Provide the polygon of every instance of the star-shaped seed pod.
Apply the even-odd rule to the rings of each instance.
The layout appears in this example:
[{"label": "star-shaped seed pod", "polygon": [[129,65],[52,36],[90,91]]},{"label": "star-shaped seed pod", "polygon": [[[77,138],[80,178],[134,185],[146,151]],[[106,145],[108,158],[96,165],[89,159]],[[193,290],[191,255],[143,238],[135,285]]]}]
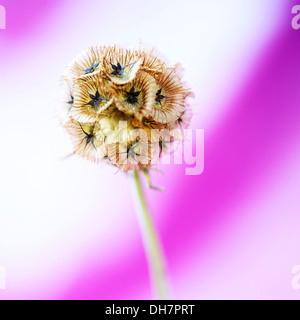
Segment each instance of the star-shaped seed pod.
[{"label": "star-shaped seed pod", "polygon": [[114,83],[118,85],[122,85],[127,83],[131,81],[136,75],[139,69],[142,62],[142,57],[139,56],[137,52],[123,49],[116,47],[112,47],[107,52],[103,59],[103,66],[107,77]]},{"label": "star-shaped seed pod", "polygon": [[99,73],[101,69],[103,61],[103,57],[107,51],[107,48],[103,47],[91,47],[86,50],[80,55],[72,61],[65,71],[64,78],[71,81],[82,80],[89,76]]},{"label": "star-shaped seed pod", "polygon": [[181,81],[175,73],[171,70],[165,68],[164,72],[156,77],[156,88],[155,103],[152,110],[151,117],[156,121],[162,123],[168,123],[176,120],[181,116],[184,111],[185,107],[185,100],[187,96],[187,91],[185,90]]},{"label": "star-shaped seed pod", "polygon": [[117,108],[121,111],[127,114],[132,115],[141,121],[143,117],[147,117],[152,111],[153,102],[155,99],[155,79],[148,74],[144,72],[139,72],[135,79],[133,81],[122,86],[118,86],[114,91],[114,95]]},{"label": "star-shaped seed pod", "polygon": [[71,118],[65,125],[66,130],[68,131],[70,135],[74,145],[74,151],[78,154],[85,158],[94,162],[98,162],[104,158],[106,154],[106,150],[104,142],[105,136],[98,122],[92,123],[82,123],[72,118]]},{"label": "star-shaped seed pod", "polygon": [[120,143],[114,143],[107,146],[108,157],[113,164],[120,169],[125,172],[132,170],[141,170],[149,166],[153,158],[153,152],[151,144],[146,143],[142,141],[136,139],[131,141]]},{"label": "star-shaped seed pod", "polygon": [[81,122],[86,122],[95,121],[99,115],[105,110],[113,103],[113,99],[112,94],[109,90],[109,87],[105,83],[98,75],[94,75],[87,78],[87,80],[78,82],[74,87],[73,94],[74,98],[74,102],[70,111],[70,115],[77,120]]}]

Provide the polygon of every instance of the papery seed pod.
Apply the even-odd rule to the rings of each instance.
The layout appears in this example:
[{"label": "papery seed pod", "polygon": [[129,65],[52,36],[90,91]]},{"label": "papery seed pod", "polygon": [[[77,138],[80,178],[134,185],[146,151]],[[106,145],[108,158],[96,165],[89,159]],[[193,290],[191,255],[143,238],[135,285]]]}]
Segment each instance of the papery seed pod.
[{"label": "papery seed pod", "polygon": [[122,85],[127,83],[133,80],[139,70],[140,66],[142,62],[142,58],[138,54],[137,52],[116,47],[112,47],[107,52],[103,59],[103,65],[106,76],[114,83],[118,85]]},{"label": "papery seed pod", "polygon": [[74,145],[74,151],[78,154],[85,158],[94,162],[98,162],[103,159],[106,154],[106,149],[104,144],[105,136],[98,122],[92,123],[81,123],[71,117],[65,125],[66,130],[68,131],[70,135]]},{"label": "papery seed pod", "polygon": [[74,81],[78,79],[83,79],[88,76],[99,73],[101,69],[103,61],[103,57],[107,51],[107,48],[99,46],[100,47],[91,47],[86,50],[80,55],[73,60],[67,68],[64,74],[64,79]]},{"label": "papery seed pod", "polygon": [[137,118],[141,120],[143,117],[147,117],[152,111],[153,103],[155,100],[155,79],[148,74],[144,72],[139,72],[136,77],[133,81],[117,88],[114,93],[117,108],[121,111],[127,114],[132,115]]},{"label": "papery seed pod", "polygon": [[150,144],[143,141],[135,140],[121,143],[117,143],[111,144],[107,146],[108,153],[108,157],[112,163],[123,171],[126,172],[130,170],[142,170],[150,165],[153,158],[153,151]]},{"label": "papery seed pod", "polygon": [[154,120],[158,122],[165,123],[176,121],[181,115],[184,112],[186,95],[186,90],[184,89],[180,80],[173,71],[168,70],[170,69],[165,69],[164,72],[156,77],[156,91],[155,102],[152,109],[151,116]]},{"label": "papery seed pod", "polygon": [[109,88],[103,79],[97,75],[86,77],[86,81],[81,81],[77,82],[74,86],[73,93],[73,99],[74,99],[72,107],[70,111],[70,115],[74,118],[80,122],[88,122],[95,121],[100,114],[105,110],[113,103],[113,99],[112,94],[109,90]]}]

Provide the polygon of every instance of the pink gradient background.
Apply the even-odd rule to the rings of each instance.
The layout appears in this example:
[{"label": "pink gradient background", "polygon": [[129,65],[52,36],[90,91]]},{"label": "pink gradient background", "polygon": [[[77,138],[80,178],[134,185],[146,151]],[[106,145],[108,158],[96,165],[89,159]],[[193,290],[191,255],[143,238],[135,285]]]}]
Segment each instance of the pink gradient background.
[{"label": "pink gradient background", "polygon": [[62,160],[71,150],[69,138],[60,126],[58,116],[61,105],[61,75],[67,63],[88,46],[94,44],[116,44],[138,47],[139,41],[157,48],[171,63],[180,61],[185,69],[185,79],[196,95],[193,105],[194,115],[191,127],[205,129],[205,170],[201,176],[185,176],[185,167],[176,165],[162,166],[164,176],[153,175],[154,184],[167,187],[164,193],[148,192],[149,201],[167,258],[172,284],[172,299],[300,299],[300,291],[292,288],[292,268],[300,262],[300,33],[291,27],[291,9],[298,1],[271,0],[185,1],[110,1],[48,0],[2,1],[7,13],[7,30],[0,30],[1,179],[0,190],[0,264],[6,268],[6,290],[0,290],[0,299],[150,299],[151,295],[146,262],[129,186],[130,178],[109,167],[100,167],[77,158]]}]

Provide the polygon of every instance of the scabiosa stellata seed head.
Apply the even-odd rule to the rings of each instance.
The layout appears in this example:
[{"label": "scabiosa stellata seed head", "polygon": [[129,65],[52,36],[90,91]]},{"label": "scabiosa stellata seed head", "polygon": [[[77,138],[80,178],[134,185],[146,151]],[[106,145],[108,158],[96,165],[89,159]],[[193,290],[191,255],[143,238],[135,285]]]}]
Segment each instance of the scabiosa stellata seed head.
[{"label": "scabiosa stellata seed head", "polygon": [[132,170],[141,170],[147,168],[163,154],[173,152],[169,145],[182,140],[182,130],[188,127],[191,116],[191,112],[186,100],[191,91],[186,89],[176,68],[169,66],[151,51],[147,50],[128,50],[114,46],[112,47],[92,47],[86,50],[67,67],[64,77],[68,85],[68,91],[66,103],[68,110],[64,125],[71,137],[74,145],[74,153],[98,163],[107,163],[115,166],[125,172]]}]

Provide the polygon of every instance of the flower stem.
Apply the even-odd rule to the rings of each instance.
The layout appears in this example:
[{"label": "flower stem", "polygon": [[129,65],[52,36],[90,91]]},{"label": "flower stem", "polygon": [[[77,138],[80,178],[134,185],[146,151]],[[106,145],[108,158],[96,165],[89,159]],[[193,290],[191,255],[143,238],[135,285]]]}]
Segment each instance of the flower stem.
[{"label": "flower stem", "polygon": [[139,203],[140,210],[137,210],[145,249],[146,254],[154,293],[155,295],[155,299],[166,300],[167,298],[167,294],[166,277],[164,261],[158,238],[151,217],[146,201],[144,194],[143,189],[138,171],[134,171],[135,188],[137,192]]}]

